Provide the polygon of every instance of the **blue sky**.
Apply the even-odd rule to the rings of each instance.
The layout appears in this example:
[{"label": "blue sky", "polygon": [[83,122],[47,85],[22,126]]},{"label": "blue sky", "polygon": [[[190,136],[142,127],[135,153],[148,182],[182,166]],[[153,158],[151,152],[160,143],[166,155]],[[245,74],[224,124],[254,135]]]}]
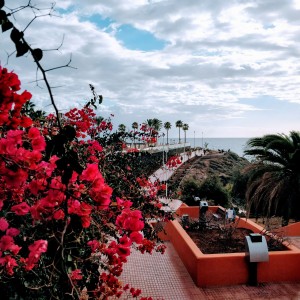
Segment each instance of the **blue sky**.
[{"label": "blue sky", "polygon": [[[27,41],[44,49],[55,49],[64,41],[59,50],[46,52],[42,63],[47,67],[65,64],[72,56],[72,64],[76,69],[65,68],[49,73],[52,85],[57,87],[55,91],[56,101],[60,111],[64,112],[73,106],[81,107],[90,96],[89,83],[93,84],[98,92],[104,96],[104,101],[98,113],[104,116],[114,115],[115,128],[122,122],[129,128],[134,121],[141,123],[150,118],[155,118],[172,123],[171,136],[177,137],[176,121],[181,120],[189,125],[188,137],[200,136],[203,131],[206,137],[251,137],[271,133],[287,133],[292,130],[299,130],[300,94],[300,51],[298,43],[300,36],[300,0],[283,1],[269,0],[237,0],[233,1],[213,0],[188,0],[184,1],[168,0],[139,0],[117,1],[91,0],[87,2],[76,0],[57,0],[55,17],[38,18],[26,31]],[[11,56],[6,67],[13,69],[20,75],[24,88],[32,92],[37,106],[51,111],[49,98],[43,87],[35,83],[35,68],[30,58],[15,58]],[[6,64],[7,56],[12,50],[8,34],[1,34],[0,63]],[[33,17],[30,11],[22,11],[14,16],[21,30]],[[15,6],[27,3],[27,0],[14,1]],[[46,1],[36,0],[37,5],[45,6]]]}]

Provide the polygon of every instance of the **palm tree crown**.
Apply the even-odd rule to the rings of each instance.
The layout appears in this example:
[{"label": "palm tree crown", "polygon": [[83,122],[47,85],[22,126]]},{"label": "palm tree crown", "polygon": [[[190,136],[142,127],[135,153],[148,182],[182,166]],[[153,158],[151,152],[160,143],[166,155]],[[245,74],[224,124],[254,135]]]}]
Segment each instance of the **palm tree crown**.
[{"label": "palm tree crown", "polygon": [[118,129],[118,131],[124,133],[126,130],[126,126],[123,124],[119,124]]},{"label": "palm tree crown", "polygon": [[184,143],[186,143],[186,132],[189,128],[189,125],[185,123],[184,123],[182,127],[182,128],[184,132]]},{"label": "palm tree crown", "polygon": [[255,156],[256,160],[248,171],[250,175],[246,195],[246,199],[249,206],[255,204],[256,209],[260,209],[268,216],[272,213],[276,212],[283,217],[283,225],[286,225],[291,216],[298,218],[300,215],[299,209],[300,205],[299,197],[300,191],[300,132],[292,131],[289,135],[281,134],[276,134],[266,135],[260,138],[252,138],[247,142],[248,149],[243,152],[247,155]]},{"label": "palm tree crown", "polygon": [[139,125],[137,122],[133,122],[132,124],[132,128],[133,128],[135,132],[136,128],[137,130]]}]

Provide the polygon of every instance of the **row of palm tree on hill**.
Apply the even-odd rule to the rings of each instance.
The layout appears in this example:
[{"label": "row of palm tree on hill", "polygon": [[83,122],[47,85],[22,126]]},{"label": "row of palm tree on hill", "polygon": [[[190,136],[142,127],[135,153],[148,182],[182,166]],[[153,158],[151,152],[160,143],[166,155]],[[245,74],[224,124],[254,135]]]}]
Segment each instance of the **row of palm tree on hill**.
[{"label": "row of palm tree on hill", "polygon": [[[150,130],[150,135],[158,135],[159,131],[163,128],[162,127],[166,130],[167,141],[167,144],[169,144],[169,131],[172,127],[172,124],[168,121],[164,123],[160,120],[156,118],[152,118],[154,119],[147,119],[144,123],[149,126]],[[177,120],[175,124],[176,128],[178,128],[179,138],[179,143],[181,143],[181,128],[184,132],[184,143],[186,143],[186,133],[189,129],[189,125],[180,120]],[[123,123],[118,126],[118,131],[120,132],[124,132],[126,131],[126,127]],[[134,132],[135,133],[138,129],[139,125],[136,121],[132,123],[132,128]]]}]

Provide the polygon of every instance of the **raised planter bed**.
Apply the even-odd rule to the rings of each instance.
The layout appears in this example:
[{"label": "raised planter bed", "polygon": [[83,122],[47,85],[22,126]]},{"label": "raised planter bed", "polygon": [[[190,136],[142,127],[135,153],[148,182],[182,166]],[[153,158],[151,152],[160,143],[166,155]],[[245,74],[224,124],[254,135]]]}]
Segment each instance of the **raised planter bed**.
[{"label": "raised planter bed", "polygon": [[[164,238],[171,241],[179,256],[185,265],[192,278],[197,286],[202,287],[218,285],[226,285],[247,284],[249,276],[249,268],[245,253],[209,254],[203,254],[177,220],[174,220],[167,223],[165,227],[166,234]],[[270,282],[300,281],[300,250],[296,247],[285,242],[286,250],[269,252],[269,262],[258,263],[257,279],[259,283]],[[237,227],[249,229],[255,233],[260,233],[264,228],[247,219],[241,218]],[[186,214],[194,218],[198,217],[199,211],[199,207],[189,207],[183,206],[176,211],[179,216]],[[219,207],[208,207],[212,213],[216,213]]]}]

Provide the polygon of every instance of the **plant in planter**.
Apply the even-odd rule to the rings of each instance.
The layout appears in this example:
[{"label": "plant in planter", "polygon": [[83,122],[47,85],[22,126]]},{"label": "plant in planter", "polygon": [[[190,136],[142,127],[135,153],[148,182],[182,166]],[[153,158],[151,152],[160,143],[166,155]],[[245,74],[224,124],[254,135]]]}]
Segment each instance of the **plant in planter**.
[{"label": "plant in planter", "polygon": [[[219,214],[208,211],[205,218],[195,219],[188,218],[187,215],[183,215],[181,219],[181,225],[199,248],[203,254],[231,253],[245,252],[245,236],[248,236],[252,231],[248,229],[240,227],[239,224],[240,218],[237,218],[233,221],[228,220],[225,216],[225,214]],[[277,251],[284,250],[287,248],[282,244],[286,239],[283,238],[274,231],[268,231],[264,230],[259,233],[266,237],[268,244],[269,251]]]}]

